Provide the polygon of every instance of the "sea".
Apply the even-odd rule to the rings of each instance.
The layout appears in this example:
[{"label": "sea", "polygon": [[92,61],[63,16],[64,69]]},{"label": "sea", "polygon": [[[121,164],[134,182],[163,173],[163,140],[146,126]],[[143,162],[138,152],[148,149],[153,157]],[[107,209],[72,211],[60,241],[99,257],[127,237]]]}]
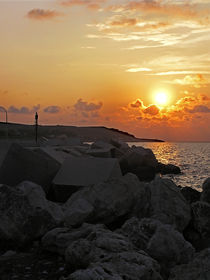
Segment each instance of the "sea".
[{"label": "sea", "polygon": [[163,177],[169,178],[173,180],[176,184],[182,187],[190,187],[200,191],[202,190],[202,185],[206,178],[210,177],[210,142],[206,143],[201,143],[171,142],[128,142],[129,146],[135,145],[136,146],[141,146],[145,148],[150,148],[153,152],[158,160],[159,161],[165,164],[173,164],[179,166],[181,170],[181,174],[177,175],[164,175]]}]

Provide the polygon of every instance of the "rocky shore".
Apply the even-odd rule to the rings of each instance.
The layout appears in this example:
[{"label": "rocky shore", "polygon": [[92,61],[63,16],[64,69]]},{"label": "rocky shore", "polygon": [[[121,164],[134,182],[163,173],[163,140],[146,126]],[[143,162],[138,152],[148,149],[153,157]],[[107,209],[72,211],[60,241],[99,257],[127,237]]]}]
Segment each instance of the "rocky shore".
[{"label": "rocky shore", "polygon": [[158,162],[152,150],[134,146],[129,147],[126,143],[112,139],[106,142],[98,141],[90,145],[81,143],[71,145],[71,141],[56,145],[56,141],[37,147],[25,147],[16,143],[11,144],[0,165],[0,279],[4,280],[19,279],[46,280],[141,280],[205,280],[210,278],[210,177],[204,181],[202,194],[190,188],[182,188],[169,179],[164,179],[160,174],[177,174],[181,172],[180,168],[171,164],[167,165]]}]

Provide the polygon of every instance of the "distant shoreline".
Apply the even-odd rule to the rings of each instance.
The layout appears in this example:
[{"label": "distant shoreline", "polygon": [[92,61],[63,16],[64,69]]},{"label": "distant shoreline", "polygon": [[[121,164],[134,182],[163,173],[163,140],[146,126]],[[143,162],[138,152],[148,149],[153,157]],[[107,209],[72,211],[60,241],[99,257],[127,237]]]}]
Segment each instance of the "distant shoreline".
[{"label": "distant shoreline", "polygon": [[[39,137],[55,138],[63,136],[70,137],[76,137],[81,138],[81,140],[86,142],[90,142],[98,140],[104,140],[113,138],[117,138],[123,141],[128,142],[165,142],[165,141],[158,139],[142,138],[138,138],[131,134],[127,132],[114,128],[110,128],[103,126],[89,126],[83,127],[77,126],[55,125],[39,125]],[[7,124],[10,138],[17,138],[24,139],[28,138],[30,139],[34,137],[34,125],[29,124],[11,123]],[[0,121],[0,139],[5,138],[6,132],[6,123]]]}]

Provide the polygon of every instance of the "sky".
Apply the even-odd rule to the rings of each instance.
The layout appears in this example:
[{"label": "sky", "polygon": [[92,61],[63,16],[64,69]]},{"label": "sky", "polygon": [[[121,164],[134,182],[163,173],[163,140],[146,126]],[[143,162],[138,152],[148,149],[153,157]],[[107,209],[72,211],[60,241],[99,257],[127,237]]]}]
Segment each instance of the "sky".
[{"label": "sky", "polygon": [[[34,123],[34,113],[38,111],[40,124],[57,124],[85,126],[104,126],[117,128],[131,133],[138,137],[147,138],[157,138],[169,141],[210,141],[210,4],[210,0],[105,0],[49,0],[35,1],[31,0],[19,1],[0,0],[0,106],[8,110],[8,118],[10,122]],[[4,110],[0,108],[0,121],[5,121]]]}]

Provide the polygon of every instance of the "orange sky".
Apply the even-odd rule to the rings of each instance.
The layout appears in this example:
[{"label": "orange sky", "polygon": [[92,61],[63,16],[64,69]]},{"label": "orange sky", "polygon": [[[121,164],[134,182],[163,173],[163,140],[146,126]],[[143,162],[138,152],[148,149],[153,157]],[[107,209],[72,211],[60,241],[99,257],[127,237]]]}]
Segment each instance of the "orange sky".
[{"label": "orange sky", "polygon": [[[159,138],[171,141],[210,141],[210,0],[178,0],[174,1],[168,0],[75,0],[11,1],[5,0],[0,2],[0,34],[1,38],[0,51],[0,105],[8,110],[9,121],[16,122],[33,123],[35,110],[39,112],[39,119],[41,124],[95,125],[120,128],[134,134],[139,137]],[[157,92],[165,92],[168,99],[167,103],[160,106],[155,98]],[[4,121],[4,113],[0,111],[0,121]]]}]

